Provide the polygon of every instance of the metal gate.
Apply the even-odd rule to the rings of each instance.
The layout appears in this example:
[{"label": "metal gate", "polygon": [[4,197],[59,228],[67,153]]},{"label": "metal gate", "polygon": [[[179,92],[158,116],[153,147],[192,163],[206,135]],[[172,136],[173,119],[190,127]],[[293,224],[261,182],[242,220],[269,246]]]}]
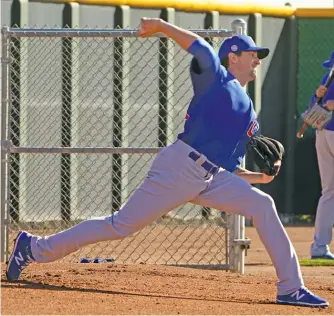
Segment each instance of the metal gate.
[{"label": "metal gate", "polygon": [[[14,238],[18,231],[24,229],[38,235],[51,235],[90,217],[107,216],[121,207],[145,177],[153,157],[160,149],[173,141],[182,128],[187,107],[193,93],[188,73],[190,57],[171,40],[161,36],[142,39],[138,37],[136,30],[94,29],[58,29],[6,28],[2,30],[2,74],[1,152],[1,261],[7,258]],[[223,212],[187,204],[170,212],[141,231],[120,241],[104,242],[86,247],[64,258],[68,262],[78,262],[80,257],[115,257],[119,263],[143,263],[181,265],[214,265],[220,268],[237,270],[243,273],[244,263],[244,247],[250,242],[244,240],[244,219],[240,216],[229,216]],[[223,39],[235,33],[246,33],[246,23],[239,19],[232,22],[232,30],[194,30],[217,48]]]}]

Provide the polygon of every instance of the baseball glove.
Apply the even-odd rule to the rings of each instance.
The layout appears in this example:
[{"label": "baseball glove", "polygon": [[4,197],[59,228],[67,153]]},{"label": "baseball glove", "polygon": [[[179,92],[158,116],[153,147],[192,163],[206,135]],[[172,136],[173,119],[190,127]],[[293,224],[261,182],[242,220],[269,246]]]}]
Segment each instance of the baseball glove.
[{"label": "baseball glove", "polygon": [[280,142],[274,139],[261,135],[259,136],[255,136],[251,137],[250,141],[247,146],[247,155],[251,156],[261,172],[267,175],[271,176],[275,176],[278,170],[278,166],[274,164],[282,160],[285,152],[284,147]]},{"label": "baseball glove", "polygon": [[327,109],[320,105],[316,103],[312,106],[312,107],[304,112],[301,116],[304,122],[316,129],[321,130],[325,127],[327,123],[331,120],[332,116],[332,111],[327,110]]}]

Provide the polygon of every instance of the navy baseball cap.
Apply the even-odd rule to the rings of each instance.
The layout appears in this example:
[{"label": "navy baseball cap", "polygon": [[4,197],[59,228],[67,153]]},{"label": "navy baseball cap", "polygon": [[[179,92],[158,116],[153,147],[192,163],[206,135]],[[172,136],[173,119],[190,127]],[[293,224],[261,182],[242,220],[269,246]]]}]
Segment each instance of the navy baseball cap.
[{"label": "navy baseball cap", "polygon": [[330,59],[325,61],[323,64],[323,67],[328,68],[332,68],[334,64],[334,50],[331,54]]},{"label": "navy baseball cap", "polygon": [[259,60],[260,59],[262,59],[268,56],[269,52],[269,49],[267,48],[262,47],[258,47],[250,36],[244,35],[238,35],[225,39],[221,46],[218,53],[220,60],[224,59],[229,53],[238,53],[246,51],[253,51],[257,52]]}]

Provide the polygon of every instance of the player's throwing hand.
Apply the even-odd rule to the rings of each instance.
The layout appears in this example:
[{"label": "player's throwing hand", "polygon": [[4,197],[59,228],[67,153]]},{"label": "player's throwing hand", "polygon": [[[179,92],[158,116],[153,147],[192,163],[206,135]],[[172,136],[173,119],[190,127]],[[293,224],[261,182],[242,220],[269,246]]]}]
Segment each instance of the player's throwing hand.
[{"label": "player's throwing hand", "polygon": [[145,17],[141,19],[141,22],[139,28],[139,35],[142,37],[148,37],[160,31],[161,19],[159,18],[145,18]]}]

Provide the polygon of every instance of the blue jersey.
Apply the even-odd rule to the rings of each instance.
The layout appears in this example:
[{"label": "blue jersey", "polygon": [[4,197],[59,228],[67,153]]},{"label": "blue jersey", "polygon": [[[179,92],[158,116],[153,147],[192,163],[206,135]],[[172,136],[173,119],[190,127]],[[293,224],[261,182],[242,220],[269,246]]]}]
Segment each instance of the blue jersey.
[{"label": "blue jersey", "polygon": [[[326,100],[334,100],[334,82],[332,82],[330,86],[329,86],[325,96],[324,97],[322,101],[322,104],[324,104],[328,101]],[[330,122],[326,125],[325,129],[329,130],[334,131],[334,114]],[[317,98],[314,94],[311,98],[309,106],[310,107],[316,102]],[[322,79],[320,85],[324,85],[326,81],[329,76],[329,71]]]},{"label": "blue jersey", "polygon": [[211,162],[232,172],[240,165],[246,151],[246,146],[250,139],[259,129],[252,101],[237,79],[221,65],[219,57],[210,45],[203,39],[197,39],[190,47],[188,51],[194,56],[191,65],[190,70],[194,93],[188,109],[183,133],[178,134],[178,139],[182,140],[199,152],[207,157]]}]

